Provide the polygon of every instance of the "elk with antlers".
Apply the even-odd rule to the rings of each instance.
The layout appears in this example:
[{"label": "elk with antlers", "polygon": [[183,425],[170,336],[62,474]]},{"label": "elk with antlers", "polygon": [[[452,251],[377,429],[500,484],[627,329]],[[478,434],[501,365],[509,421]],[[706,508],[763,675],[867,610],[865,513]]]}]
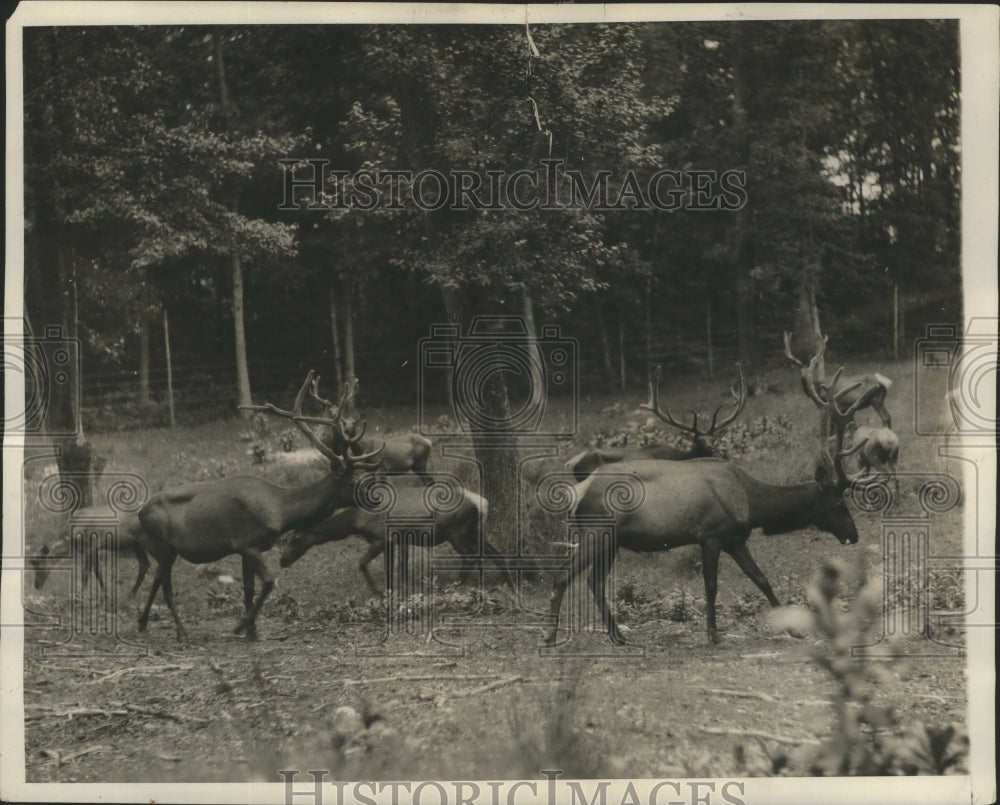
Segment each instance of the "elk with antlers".
[{"label": "elk with antlers", "polygon": [[[133,514],[122,514],[119,520],[116,540],[103,540],[97,545],[85,545],[83,541],[74,537],[63,536],[50,547],[46,545],[41,548],[41,557],[28,560],[34,572],[34,589],[42,589],[52,570],[52,558],[71,554],[83,556],[81,585],[86,589],[91,573],[95,576],[101,589],[105,587],[98,553],[115,551],[134,555],[138,563],[138,576],[129,593],[129,598],[134,597],[142,583],[150,566],[148,556],[143,546],[144,535],[137,516]],[[109,506],[95,506],[81,509],[76,512],[77,517],[97,517],[111,519],[115,518],[115,513]]]},{"label": "elk with antlers", "polygon": [[[372,592],[378,594],[377,589],[367,569],[368,564],[386,549],[385,524],[386,512],[371,512],[355,507],[348,507],[338,511],[326,519],[309,528],[296,531],[284,550],[280,560],[281,567],[287,568],[314,546],[355,536],[363,537],[370,546],[359,563],[359,569]],[[514,590],[515,586],[508,567],[497,549],[484,539],[480,550],[480,522],[487,512],[487,500],[464,489],[462,500],[456,508],[435,514],[434,543],[423,547],[432,547],[448,542],[457,553],[464,557],[487,556],[500,567],[507,584]],[[424,516],[426,509],[422,489],[404,488],[398,491],[398,497],[393,509],[393,517]],[[400,546],[399,555],[402,574],[406,578],[409,545],[397,546],[389,546],[386,561],[386,578],[391,579],[392,556]],[[464,578],[471,565],[471,557],[465,564]]]},{"label": "elk with antlers", "polygon": [[[184,485],[162,491],[149,500],[139,512],[139,520],[147,538],[147,547],[160,564],[151,592],[139,620],[139,631],[145,630],[153,601],[160,586],[175,623],[179,640],[188,639],[175,607],[171,580],[172,567],[178,555],[198,565],[236,554],[241,556],[246,615],[233,631],[246,633],[248,639],[256,639],[256,617],[274,585],[274,578],[261,554],[270,549],[281,534],[294,528],[307,528],[329,516],[335,509],[353,504],[358,473],[376,468],[381,460],[381,448],[353,455],[356,440],[344,435],[342,421],[302,415],[302,403],[315,373],[310,372],[298,393],[291,410],[283,410],[269,403],[261,406],[242,406],[250,410],[265,411],[291,420],[330,462],[330,472],[318,481],[302,487],[282,488],[258,477],[240,476]],[[345,447],[340,454],[325,445],[307,423],[321,424],[339,430]],[[254,601],[255,579],[259,575],[263,587]]]},{"label": "elk with antlers", "polygon": [[649,401],[638,407],[651,412],[664,422],[687,434],[693,443],[688,449],[667,445],[657,445],[640,448],[602,448],[583,451],[567,461],[564,466],[573,473],[577,481],[583,481],[599,467],[608,464],[649,459],[679,461],[714,456],[717,452],[717,436],[740,415],[746,402],[747,388],[741,367],[737,364],[739,378],[733,411],[721,421],[717,421],[722,405],[718,406],[714,412],[707,430],[700,430],[698,413],[691,409],[693,419],[691,425],[675,420],[666,406],[661,409],[658,395],[661,369],[658,365],[655,371],[653,382],[649,382]]},{"label": "elk with antlers", "polygon": [[[844,427],[839,426],[854,414],[860,401],[843,410],[838,406],[854,388],[835,391],[836,380],[831,388],[824,387],[830,418],[838,425],[836,451],[832,459],[834,478],[822,464],[816,468],[814,481],[802,484],[776,485],[756,480],[729,462],[710,458],[678,462],[644,460],[624,462],[609,468],[601,468],[577,486],[577,502],[572,516],[582,523],[589,517],[615,517],[615,542],[602,536],[599,529],[584,529],[585,537],[575,546],[567,572],[556,573],[550,603],[551,626],[544,639],[549,645],[555,642],[562,599],[570,581],[589,569],[589,584],[601,611],[603,621],[613,642],[625,643],[605,597],[605,584],[621,546],[636,552],[655,552],[692,544],[700,545],[706,597],[707,628],[710,641],[718,642],[715,607],[719,556],[725,551],[762,592],[773,607],[780,605],[766,577],[754,561],[746,545],[752,530],[759,527],[768,535],[792,532],[811,525],[836,536],[843,545],[858,542],[858,532],[842,496],[852,481],[842,465],[845,457],[861,449],[864,443],[843,450]],[[632,486],[631,494],[639,503],[628,511],[609,512],[608,503],[617,497],[612,486],[625,482]],[[627,482],[621,476],[633,476]]]},{"label": "elk with antlers", "polygon": [[[886,396],[892,385],[892,380],[877,372],[849,378],[844,381],[846,388],[843,402],[855,411],[870,407],[877,412],[886,428],[891,428],[891,416],[885,405]],[[820,391],[821,382],[813,377],[816,365],[824,354],[828,336],[822,336],[818,351],[806,365],[792,353],[791,332],[783,332],[783,338],[785,350],[784,355],[787,360],[800,371],[800,377],[805,393],[811,398]],[[832,424],[827,415],[825,407],[821,419],[821,433],[824,438],[832,435]],[[853,389],[849,395],[845,393],[849,389]]]},{"label": "elk with antlers", "polygon": [[[434,444],[422,435],[414,433],[408,435],[385,439],[382,462],[386,471],[392,473],[414,472],[426,486],[433,484],[433,479],[427,471],[427,464]],[[311,385],[310,396],[323,407],[324,415],[328,417],[341,416],[345,405],[355,405],[358,383],[358,379],[354,378],[350,391],[339,406],[319,395],[318,390],[319,377],[316,377]],[[362,449],[372,449],[373,440],[363,440],[353,433],[360,417],[344,417],[344,426],[343,432],[352,437],[354,443]],[[337,430],[330,429],[323,432],[324,440],[336,450],[343,451],[342,437]]]}]

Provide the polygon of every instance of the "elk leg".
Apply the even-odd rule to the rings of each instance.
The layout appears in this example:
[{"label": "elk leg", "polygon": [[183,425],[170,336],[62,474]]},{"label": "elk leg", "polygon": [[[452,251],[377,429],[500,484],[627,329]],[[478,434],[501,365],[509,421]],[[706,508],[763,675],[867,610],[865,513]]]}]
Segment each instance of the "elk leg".
[{"label": "elk leg", "polygon": [[245,615],[249,615],[253,607],[255,588],[255,574],[254,569],[248,557],[245,555],[241,557],[242,561],[242,577],[244,596]]},{"label": "elk leg", "polygon": [[105,586],[101,568],[100,555],[96,546],[91,550],[93,573],[97,580],[100,591],[105,591]]},{"label": "elk leg", "polygon": [[373,595],[378,595],[379,592],[367,568],[370,563],[381,553],[385,550],[385,542],[381,540],[377,540],[369,544],[368,548],[364,555],[359,562],[359,569]]},{"label": "elk leg", "polygon": [[772,607],[777,607],[781,605],[766,577],[753,559],[745,543],[724,549],[734,560],[747,577],[751,579],[764,595]]},{"label": "elk leg", "polygon": [[603,623],[612,642],[619,645],[623,645],[627,642],[618,629],[615,616],[607,602],[606,593],[606,583],[609,576],[613,571],[613,567],[617,556],[617,550],[610,540],[602,539],[595,549],[595,555],[592,563],[588,581],[601,613]]},{"label": "elk leg", "polygon": [[550,597],[550,610],[551,624],[543,639],[545,645],[553,645],[556,641],[559,613],[565,592],[570,583],[588,567],[589,563],[582,545],[578,545],[572,551],[566,572],[556,571],[553,575],[553,588]]},{"label": "elk leg", "polygon": [[891,416],[883,401],[873,400],[872,406],[879,415],[883,422],[886,428],[891,429]]},{"label": "elk leg", "polygon": [[134,554],[138,563],[138,576],[129,594],[129,599],[133,599],[140,587],[150,566],[148,556],[143,548],[136,543],[133,547]]},{"label": "elk leg", "polygon": [[[235,634],[245,631],[248,640],[256,640],[257,636],[255,622],[265,600],[274,587],[274,578],[258,550],[249,548],[242,556],[244,569],[244,587],[245,595],[249,586],[251,600],[253,593],[254,575],[259,576],[262,583],[260,594],[252,603],[246,615],[234,629]],[[250,582],[246,580],[249,574]]]},{"label": "elk leg", "polygon": [[161,576],[163,564],[161,560],[156,572],[151,590],[147,599],[146,605],[140,615],[138,623],[138,631],[142,632],[146,630],[150,610],[155,597],[161,586]]},{"label": "elk leg", "polygon": [[177,612],[173,596],[171,574],[176,555],[172,555],[167,561],[161,563],[161,580],[164,598],[174,620],[177,631],[178,638],[181,642],[188,643],[188,636]]},{"label": "elk leg", "polygon": [[716,603],[718,566],[721,549],[715,542],[703,541],[701,545],[703,573],[706,597],[706,606],[707,628],[709,640],[713,643],[719,642],[716,620]]}]

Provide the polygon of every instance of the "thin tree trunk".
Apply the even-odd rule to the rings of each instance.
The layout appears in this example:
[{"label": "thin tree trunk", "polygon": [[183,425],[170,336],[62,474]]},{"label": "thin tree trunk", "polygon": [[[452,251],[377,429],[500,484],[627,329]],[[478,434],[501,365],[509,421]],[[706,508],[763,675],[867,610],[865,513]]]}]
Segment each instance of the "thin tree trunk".
[{"label": "thin tree trunk", "polygon": [[[230,254],[233,292],[232,308],[234,323],[238,401],[238,406],[247,406],[252,404],[252,399],[248,371],[244,311],[244,280],[243,269],[236,243],[231,243]],[[215,58],[220,104],[225,119],[224,128],[229,130],[229,119],[232,112],[226,76],[223,45],[221,35],[214,34]],[[234,214],[238,211],[238,203],[234,196],[231,206]],[[240,409],[244,418],[251,416],[251,412]]]},{"label": "thin tree trunk", "polygon": [[[756,292],[754,276],[755,253],[750,200],[735,213],[735,224],[737,229],[736,282],[738,339],[740,356],[750,393],[756,388],[758,365],[755,319],[755,302]],[[737,41],[737,57],[734,64],[733,97],[733,125],[736,141],[739,145],[739,152],[736,156],[738,166],[747,171],[748,177],[751,160],[751,141],[748,128],[746,102],[747,93],[745,55],[746,51],[745,42]]]},{"label": "thin tree trunk", "polygon": [[893,352],[894,360],[898,362],[899,356],[900,324],[900,311],[899,302],[898,283],[893,285]]},{"label": "thin tree trunk", "polygon": [[[822,333],[816,300],[816,285],[819,269],[818,260],[802,268],[796,290],[796,300],[793,315],[793,346],[799,359],[806,362],[819,352],[822,345]],[[817,363],[814,376],[818,380],[825,380],[825,361],[821,358]]]},{"label": "thin tree trunk", "polygon": [[[106,462],[91,444],[85,440],[82,424],[82,397],[80,388],[82,384],[82,365],[70,361],[68,367],[70,374],[67,382],[60,384],[66,391],[64,399],[53,399],[50,410],[46,412],[48,426],[51,432],[64,434],[53,438],[53,442],[59,449],[56,461],[62,481],[77,491],[75,509],[93,505],[94,488]],[[63,328],[73,342],[79,344],[79,317],[76,268],[76,257],[72,249],[58,248],[58,255],[61,274],[68,290],[64,292]]]},{"label": "thin tree trunk", "polygon": [[651,306],[652,284],[652,274],[647,276],[646,287],[645,314],[644,330],[645,340],[645,354],[647,373],[647,383],[652,382],[652,374],[653,370],[652,365],[653,360],[652,355],[652,319]]},{"label": "thin tree trunk", "polygon": [[709,377],[714,379],[714,359],[713,348],[712,325],[712,313],[711,302],[706,302],[706,325],[707,347],[707,354]]},{"label": "thin tree trunk", "polygon": [[336,277],[332,272],[329,279],[329,310],[332,340],[333,363],[335,372],[336,388],[341,389],[344,383],[344,371],[340,345],[339,325],[337,305]]},{"label": "thin tree trunk", "polygon": [[597,299],[595,304],[596,318],[602,351],[602,358],[606,382],[612,383],[615,375],[612,362],[609,337],[605,319],[600,299]]},{"label": "thin tree trunk", "polygon": [[169,422],[171,429],[175,428],[174,395],[172,377],[172,363],[170,345],[168,314],[166,307],[163,308],[163,325],[164,345],[166,364],[167,386],[167,393],[169,417]]},{"label": "thin tree trunk", "polygon": [[356,361],[354,341],[354,328],[353,305],[354,288],[352,283],[348,281],[344,286],[343,301],[344,352],[344,367],[346,375],[346,382],[352,382],[356,376]]},{"label": "thin tree trunk", "polygon": [[139,344],[139,392],[140,404],[145,407],[150,405],[151,401],[150,392],[150,330],[148,317],[143,313],[140,321]]},{"label": "thin tree trunk", "polygon": [[[252,405],[252,400],[248,372],[246,338],[244,319],[244,294],[242,265],[238,255],[234,252],[231,256],[233,295],[232,305],[234,324],[238,398],[238,405]],[[241,411],[245,418],[252,414],[248,411]]]},{"label": "thin tree trunk", "polygon": [[626,391],[626,361],[625,350],[624,327],[623,321],[619,320],[619,385],[622,392]]}]

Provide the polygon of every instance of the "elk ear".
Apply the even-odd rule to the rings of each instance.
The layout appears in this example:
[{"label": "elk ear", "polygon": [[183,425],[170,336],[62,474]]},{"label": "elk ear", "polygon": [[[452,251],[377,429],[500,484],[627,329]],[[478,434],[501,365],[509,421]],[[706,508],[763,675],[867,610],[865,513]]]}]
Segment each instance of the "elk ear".
[{"label": "elk ear", "polygon": [[820,464],[816,469],[815,474],[815,481],[821,486],[829,485],[830,477],[829,473],[824,465]]}]

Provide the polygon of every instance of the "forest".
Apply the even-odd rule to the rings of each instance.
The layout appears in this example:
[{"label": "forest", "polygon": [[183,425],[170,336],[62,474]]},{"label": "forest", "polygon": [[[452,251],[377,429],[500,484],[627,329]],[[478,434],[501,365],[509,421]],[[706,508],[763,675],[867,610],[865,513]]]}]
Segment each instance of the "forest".
[{"label": "forest", "polygon": [[[755,367],[780,361],[780,332],[792,329],[806,352],[817,328],[828,335],[832,355],[905,356],[926,323],[961,320],[959,55],[957,20],[741,22],[595,25],[38,27],[24,30],[25,311],[33,332],[55,323],[81,342],[83,425],[110,431],[233,415],[236,404],[287,392],[313,366],[335,384],[356,374],[370,403],[415,404],[419,342],[437,322],[468,322],[478,314],[511,314],[552,325],[577,342],[581,389],[643,389],[654,364],[677,377],[728,372],[739,358],[754,390]],[[454,203],[454,184],[432,205],[299,203],[318,164],[358,198],[374,171],[465,175],[487,189],[493,176],[546,173],[557,162],[564,198],[599,189],[621,201],[666,175],[668,203],[495,205],[490,210]],[[727,176],[735,183],[730,204],[703,203]],[[71,418],[74,401],[54,402],[48,416]],[[168,341],[173,399],[177,413],[167,412]]]}]

